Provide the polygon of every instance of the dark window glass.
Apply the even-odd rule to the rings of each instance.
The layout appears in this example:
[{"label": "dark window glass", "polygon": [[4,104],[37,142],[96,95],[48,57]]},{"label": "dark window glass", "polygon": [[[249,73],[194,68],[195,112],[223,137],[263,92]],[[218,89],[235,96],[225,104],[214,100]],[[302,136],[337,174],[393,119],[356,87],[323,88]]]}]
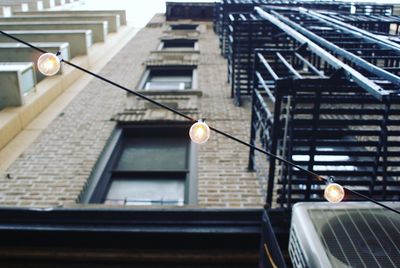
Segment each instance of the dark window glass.
[{"label": "dark window glass", "polygon": [[196,41],[197,40],[185,39],[172,39],[170,40],[164,40],[163,43],[163,49],[165,50],[177,48],[182,49],[194,49]]},{"label": "dark window glass", "polygon": [[176,25],[171,25],[171,29],[174,30],[194,30],[199,26],[195,24],[174,24]]},{"label": "dark window glass", "polygon": [[109,204],[142,205],[184,205],[187,199],[186,194],[186,182],[189,175],[188,163],[190,139],[187,136],[187,128],[173,128],[161,129],[149,127],[149,129],[143,128],[124,129],[114,150],[111,155],[110,160],[104,172],[92,198],[93,202],[103,202]]},{"label": "dark window glass", "polygon": [[167,137],[162,139],[150,138],[129,138],[124,141],[122,152],[117,165],[117,170],[180,170],[187,168],[187,141],[179,138]]}]

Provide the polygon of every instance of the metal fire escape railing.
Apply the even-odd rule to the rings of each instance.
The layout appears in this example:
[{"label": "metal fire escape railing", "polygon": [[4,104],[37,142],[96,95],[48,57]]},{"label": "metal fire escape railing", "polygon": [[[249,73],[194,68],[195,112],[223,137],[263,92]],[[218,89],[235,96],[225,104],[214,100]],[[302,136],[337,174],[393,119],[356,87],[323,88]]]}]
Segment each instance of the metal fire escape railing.
[{"label": "metal fire escape railing", "polygon": [[218,33],[219,31],[220,26],[220,22],[219,18],[221,14],[221,4],[220,2],[216,2],[214,5],[213,18],[213,28],[215,33]]},{"label": "metal fire escape railing", "polygon": [[292,1],[288,0],[284,1],[274,0],[222,0],[216,4],[214,18],[214,30],[219,36],[221,53],[225,58],[228,53],[228,33],[229,15],[233,13],[248,13],[253,11],[254,7],[262,5],[291,6],[330,11],[334,11],[343,14],[361,14],[384,15],[392,15],[393,5],[373,4],[368,4],[367,6],[360,4],[344,2],[312,1]]},{"label": "metal fire escape railing", "polygon": [[344,8],[345,10],[346,11],[342,13],[349,14],[358,14],[377,15],[392,15],[393,13],[393,5],[387,4],[367,3],[357,3],[355,2]]},{"label": "metal fire escape railing", "polygon": [[[396,83],[395,68],[389,68],[384,58],[378,56],[381,71],[366,68],[363,63],[374,59],[367,56],[373,44],[369,39],[364,43],[356,42],[354,46],[346,46],[346,49],[356,48],[364,58],[352,54],[345,57],[331,51],[331,41],[321,42],[321,47],[308,38],[277,18],[282,11],[276,12],[275,16],[257,7],[258,14],[281,31],[277,33],[282,39],[274,44],[269,44],[267,48],[255,50],[253,75],[251,144],[260,142],[264,149],[281,156],[323,176],[335,176],[336,181],[348,187],[380,200],[400,200],[400,99],[400,88]],[[275,200],[280,206],[289,207],[295,202],[300,201],[322,200],[323,196],[321,184],[297,170],[285,167],[273,159],[269,159],[267,203],[272,204]],[[317,24],[314,30],[319,30],[321,35],[331,31],[332,26],[321,25]],[[249,170],[255,167],[255,152],[250,151]],[[306,21],[301,21],[303,26],[312,26]]]},{"label": "metal fire escape railing", "polygon": [[352,19],[346,21],[340,17],[339,18],[331,13],[327,14],[320,12],[308,11],[308,13],[323,20],[345,28],[374,40],[377,40],[397,49],[400,49],[400,17],[398,16],[366,15],[356,15],[348,16]]},{"label": "metal fire escape railing", "polygon": [[400,17],[398,16],[377,15],[355,14],[346,14],[348,15],[326,12],[321,13],[327,16],[338,21],[352,25],[360,29],[366,30],[372,33],[383,35],[391,35],[396,36],[400,34]]},{"label": "metal fire escape railing", "polygon": [[[266,8],[275,16],[280,20],[322,47],[333,55],[361,73],[366,77],[381,87],[389,94],[398,92],[400,84],[400,49],[399,47],[377,39],[370,36],[364,35],[357,31],[352,30],[347,27],[326,20],[322,18],[315,12],[302,9],[287,8],[277,9]],[[370,91],[378,98],[382,93]]]},{"label": "metal fire escape railing", "polygon": [[371,5],[372,9],[364,8],[358,5],[352,5],[348,3],[334,2],[336,3],[322,2],[310,2],[304,1],[300,2],[292,1],[224,1],[216,7],[217,14],[215,16],[215,29],[219,35],[221,49],[221,53],[228,59],[228,80],[231,84],[231,95],[236,105],[240,105],[242,95],[251,95],[250,89],[252,88],[251,69],[253,62],[253,49],[259,47],[266,47],[269,43],[267,39],[274,35],[268,31],[274,28],[268,28],[263,20],[261,20],[257,14],[250,12],[257,6],[267,2],[269,6],[277,6],[285,4],[287,6],[298,6],[309,7],[315,9],[322,9],[330,13],[341,14],[337,12],[349,14],[353,7],[353,12],[365,12],[367,9],[370,14],[383,14],[390,13],[393,7],[390,5]]},{"label": "metal fire escape railing", "polygon": [[[250,13],[238,13],[229,15],[229,23],[228,28],[229,32],[228,39],[228,51],[227,55],[228,65],[228,81],[231,85],[231,96],[234,100],[234,103],[239,106],[241,105],[241,95],[250,95],[253,81],[252,76],[252,70],[254,63],[254,56],[253,52],[255,48],[265,47],[272,42],[272,39],[278,39],[280,38],[278,29],[272,25],[265,22],[265,20],[256,14]],[[284,44],[284,39],[280,41]]]},{"label": "metal fire escape railing", "polygon": [[215,16],[216,21],[214,21],[215,26],[215,30],[219,37],[219,42],[221,50],[221,55],[227,58],[228,52],[228,34],[229,30],[228,27],[229,19],[229,15],[235,13],[252,12],[255,6],[263,4],[267,4],[270,2],[266,0],[223,0],[217,4],[217,14]]},{"label": "metal fire escape railing", "polygon": [[[390,16],[393,6],[315,2],[287,2],[285,7],[279,7],[283,2],[269,1],[267,7],[259,7],[267,1],[227,1],[222,2],[217,9],[215,30],[220,35],[221,53],[228,58],[228,81],[232,84],[231,92],[236,104],[240,105],[242,95],[252,95],[251,144],[260,144],[264,149],[281,156],[323,176],[335,175],[337,182],[380,200],[398,200],[400,196],[400,116],[400,62],[399,45],[372,33],[377,32],[383,35],[391,35],[389,26],[397,17]],[[323,200],[321,184],[297,170],[289,168],[272,159],[268,159],[267,189],[267,203],[271,204],[276,201],[283,207],[289,207],[296,201]],[[255,151],[250,151],[249,170],[256,167]],[[317,7],[325,12],[314,12],[298,6],[313,8]],[[341,14],[348,14],[352,21],[339,20]],[[366,18],[375,23],[360,24]]]}]

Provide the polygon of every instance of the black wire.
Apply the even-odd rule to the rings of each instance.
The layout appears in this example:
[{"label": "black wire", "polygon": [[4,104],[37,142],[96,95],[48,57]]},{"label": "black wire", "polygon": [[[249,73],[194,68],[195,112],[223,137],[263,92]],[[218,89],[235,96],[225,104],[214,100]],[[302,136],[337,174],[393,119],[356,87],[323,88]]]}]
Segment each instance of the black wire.
[{"label": "black wire", "polygon": [[390,207],[378,201],[360,193],[349,189],[345,187],[342,188],[344,189],[352,194],[356,195],[357,196],[365,199],[371,202],[389,210],[395,213],[400,215],[400,211]]},{"label": "black wire", "polygon": [[[108,79],[101,76],[90,71],[65,60],[60,60],[67,64],[79,69],[84,72],[94,76],[104,81],[113,85],[150,102],[161,107],[181,116],[193,122],[198,121],[180,112],[177,110],[167,106],[148,97],[140,93],[125,87]],[[294,167],[314,177],[319,180],[326,181],[326,179],[313,172],[303,168],[295,164],[269,152],[241,140],[227,133],[210,126],[209,125],[210,130],[211,130],[233,140],[242,144],[248,147],[258,151]]]},{"label": "black wire", "polygon": [[34,49],[43,53],[48,53],[48,52],[33,45],[18,38],[6,33],[7,32],[5,32],[1,30],[0,29],[0,33],[14,40],[24,44],[32,48],[33,49]]},{"label": "black wire", "polygon": [[[106,78],[74,64],[70,62],[65,60],[61,60],[61,61],[78,69],[84,72],[94,76],[104,81],[113,85],[150,102],[161,107],[181,116],[193,122],[198,121],[191,117],[172,108],[154,100],[140,93],[125,87]],[[210,130],[211,130],[237,142],[238,142],[248,147],[258,151],[294,167],[314,177],[319,180],[325,181],[327,180],[315,173],[284,159],[265,150],[259,148],[255,146],[241,140],[227,133],[210,126],[209,125]]]},{"label": "black wire", "polygon": [[210,129],[218,133],[235,141],[244,145],[257,151],[265,154],[269,156],[285,163],[302,171],[308,174],[309,175],[314,176],[317,180],[326,182],[328,180],[327,179],[313,172],[291,162],[287,160],[255,146],[251,144],[241,140],[225,132],[219,130],[213,127],[209,126]]},{"label": "black wire", "polygon": [[168,106],[154,100],[140,93],[125,87],[102,76],[99,75],[68,61],[63,59],[61,59],[61,61],[80,70],[97,78],[115,86],[125,91],[135,95],[152,103],[163,108],[181,116],[191,121],[192,122],[196,122],[197,120],[191,117],[172,108]]},{"label": "black wire", "polygon": [[[187,119],[192,122],[196,122],[197,120],[181,112],[148,97],[140,93],[123,86],[104,77],[92,72],[73,63],[63,59],[60,60],[60,61],[80,70],[97,78],[108,83],[117,87],[125,91],[150,102],[154,104],[178,115]],[[227,133],[210,126],[209,125],[210,130],[211,130],[226,137],[239,143],[255,150],[287,164],[302,171],[307,174],[312,176],[316,179],[320,181],[329,182],[327,179],[313,172],[291,162],[287,160],[255,146],[251,144],[241,140]],[[380,202],[362,194],[344,187],[343,188],[347,191],[351,193],[367,200],[374,203],[395,213],[400,214],[400,211],[396,210],[381,203]],[[0,34],[1,33],[14,40],[24,44],[30,47],[43,53],[47,53],[48,52],[37,47],[18,38],[8,34],[0,30]]]}]

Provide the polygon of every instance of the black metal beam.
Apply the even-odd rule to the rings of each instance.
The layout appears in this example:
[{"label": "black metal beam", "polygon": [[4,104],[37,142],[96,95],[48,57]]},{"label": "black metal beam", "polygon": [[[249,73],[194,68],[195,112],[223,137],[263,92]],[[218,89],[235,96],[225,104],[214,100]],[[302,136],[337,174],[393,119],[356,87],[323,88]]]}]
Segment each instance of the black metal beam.
[{"label": "black metal beam", "polygon": [[[66,209],[58,208],[46,209],[0,208],[1,221],[0,226],[0,247],[15,246],[27,247],[32,246],[58,246],[124,248],[138,248],[143,249],[170,248],[200,249],[211,248],[258,248],[262,213],[263,209],[187,209],[183,208],[169,209],[93,209],[89,208],[75,209]],[[164,241],[167,243],[160,243],[156,241]]]},{"label": "black metal beam", "polygon": [[[359,85],[374,96],[377,99],[381,100],[390,95],[390,93],[348,65],[342,62],[329,53],[318,45],[302,34],[296,31],[297,30],[302,30],[301,26],[295,24],[283,16],[276,12],[272,11],[276,17],[270,14],[260,7],[256,7],[255,9],[259,15],[272,23],[278,27],[289,35],[295,39],[301,44],[307,44],[308,48],[327,62],[334,68],[338,70],[342,68],[344,72],[349,79],[352,79]],[[324,40],[317,36],[314,37],[319,40],[323,43],[327,43],[330,47],[332,44]],[[301,32],[305,32],[304,30]],[[290,25],[291,27],[287,26]]]},{"label": "black metal beam", "polygon": [[[381,37],[368,31],[355,26],[350,25],[347,21],[347,23],[334,18],[312,10],[299,9],[301,13],[305,13],[312,17],[322,21],[325,23],[328,23],[333,26],[339,28],[343,30],[348,30],[349,33],[361,33],[356,37],[365,39],[367,41],[373,42],[379,44],[381,48],[386,48],[392,51],[394,50],[396,53],[400,55],[400,45],[390,41],[390,40]],[[371,23],[379,23],[380,21],[378,20]],[[397,23],[400,23],[400,19],[398,19]],[[385,17],[381,17],[382,21]],[[390,27],[390,22],[388,22],[388,23]]]}]

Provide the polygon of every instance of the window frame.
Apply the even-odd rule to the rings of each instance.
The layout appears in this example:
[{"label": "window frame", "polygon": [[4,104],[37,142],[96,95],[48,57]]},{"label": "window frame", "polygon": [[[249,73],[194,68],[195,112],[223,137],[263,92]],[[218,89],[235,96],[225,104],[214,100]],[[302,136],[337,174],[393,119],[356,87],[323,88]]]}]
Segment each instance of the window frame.
[{"label": "window frame", "polygon": [[[198,51],[199,49],[198,43],[198,39],[191,39],[179,38],[176,38],[172,39],[162,39],[159,46],[157,50],[160,51],[167,52],[182,51],[189,52]],[[172,49],[165,48],[165,42],[193,42],[193,47],[171,47]]]},{"label": "window frame", "polygon": [[[122,149],[124,135],[129,135],[129,132],[139,132],[138,137],[142,136],[150,131],[154,133],[163,133],[167,132],[171,134],[177,133],[179,135],[183,135],[183,133],[187,133],[190,127],[188,124],[176,123],[177,124],[170,123],[167,125],[160,124],[148,125],[118,125],[112,134],[101,155],[98,160],[90,178],[87,188],[82,196],[81,201],[83,203],[99,203],[104,204],[104,200],[106,197],[113,178],[111,170],[112,171],[123,150]],[[168,173],[167,177],[170,175],[176,175],[185,173],[184,178],[184,205],[190,205],[197,204],[197,147],[188,137],[187,156],[187,167],[185,171],[138,171],[132,171],[132,173],[143,174],[150,176],[159,173]],[[162,134],[158,136],[162,139]]]},{"label": "window frame", "polygon": [[[138,86],[139,90],[150,91],[158,92],[156,91],[165,92],[174,92],[178,91],[179,92],[186,91],[195,90],[198,88],[197,73],[197,66],[193,65],[163,65],[161,66],[148,66],[141,79]],[[192,75],[191,88],[183,89],[150,89],[152,88],[147,89],[145,88],[148,81],[150,77],[151,71],[156,70],[162,70],[164,69],[180,69],[182,70],[187,69],[191,69],[192,71]]]},{"label": "window frame", "polygon": [[[200,24],[183,23],[181,24],[169,24],[170,30],[175,31],[196,31],[198,29],[199,25]],[[185,28],[186,27],[188,28]],[[179,29],[180,28],[182,29]]]}]

